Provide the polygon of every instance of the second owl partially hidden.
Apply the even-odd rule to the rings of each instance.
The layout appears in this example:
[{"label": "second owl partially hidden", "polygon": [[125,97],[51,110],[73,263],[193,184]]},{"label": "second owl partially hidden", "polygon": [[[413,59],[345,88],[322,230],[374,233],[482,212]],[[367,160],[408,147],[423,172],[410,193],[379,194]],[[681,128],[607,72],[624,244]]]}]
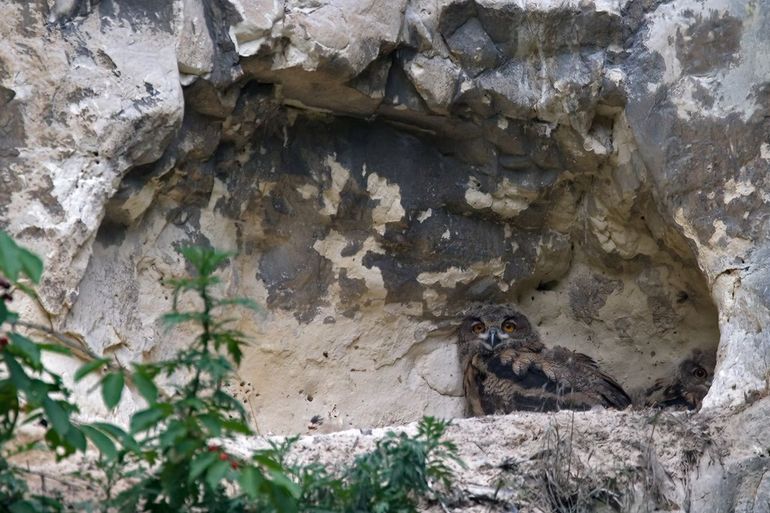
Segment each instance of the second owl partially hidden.
[{"label": "second owl partially hidden", "polygon": [[600,370],[595,361],[588,356],[559,346],[546,348],[526,317],[515,309],[499,305],[490,305],[475,309],[463,321],[458,333],[458,348],[463,377],[463,383],[469,414],[476,416],[517,411],[531,411],[586,410],[599,406],[623,409],[631,404],[631,399],[614,379]]}]

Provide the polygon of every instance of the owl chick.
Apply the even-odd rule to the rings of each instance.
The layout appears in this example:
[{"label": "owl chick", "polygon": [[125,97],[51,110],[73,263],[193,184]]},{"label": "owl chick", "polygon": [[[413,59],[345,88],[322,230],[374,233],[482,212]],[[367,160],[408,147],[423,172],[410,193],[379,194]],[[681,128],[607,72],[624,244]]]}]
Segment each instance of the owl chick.
[{"label": "owl chick", "polygon": [[597,406],[624,408],[630,404],[630,398],[615,380],[600,370],[595,361],[588,356],[559,346],[547,349],[525,315],[505,306],[490,305],[473,310],[463,321],[458,332],[458,347],[463,376],[463,382],[469,413],[475,416],[516,411],[557,411],[561,409],[587,410]]},{"label": "owl chick", "polygon": [[699,409],[711,385],[716,362],[714,354],[695,349],[688,358],[683,359],[677,367],[675,372],[671,377],[657,380],[645,393],[645,406],[654,407],[663,407],[686,408],[690,410]]}]

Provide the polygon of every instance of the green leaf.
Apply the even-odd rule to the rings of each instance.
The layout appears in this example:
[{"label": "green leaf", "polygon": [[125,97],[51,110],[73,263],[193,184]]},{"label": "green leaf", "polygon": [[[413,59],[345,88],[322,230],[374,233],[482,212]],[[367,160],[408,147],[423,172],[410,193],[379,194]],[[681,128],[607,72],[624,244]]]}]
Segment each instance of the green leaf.
[{"label": "green leaf", "polygon": [[9,509],[10,513],[41,513],[41,510],[36,507],[30,502],[25,500],[21,500],[13,503]]},{"label": "green leaf", "polygon": [[26,337],[18,333],[11,332],[7,334],[12,343],[9,348],[12,352],[21,357],[27,362],[29,366],[35,370],[42,370],[41,355],[41,351],[37,344],[30,340]]},{"label": "green leaf", "polygon": [[175,454],[186,459],[192,458],[192,455],[199,451],[200,447],[200,440],[188,437],[177,442],[174,447],[173,450]]},{"label": "green leaf", "polygon": [[245,409],[242,403],[229,394],[219,389],[213,393],[212,399],[216,402],[217,406],[223,409],[235,410],[242,418],[245,417],[246,413]]},{"label": "green leaf", "polygon": [[80,429],[86,437],[92,441],[102,454],[106,458],[111,460],[117,458],[117,450],[112,440],[99,430],[89,425],[81,425]]},{"label": "green leaf", "polygon": [[58,390],[57,386],[43,381],[39,379],[30,379],[28,388],[25,393],[29,402],[30,403],[39,405],[50,393]]},{"label": "green leaf", "polygon": [[132,433],[136,433],[144,431],[155,426],[168,415],[167,411],[159,405],[156,405],[147,409],[139,411],[133,414],[130,421],[130,428]]},{"label": "green leaf", "polygon": [[221,299],[216,301],[216,306],[239,306],[253,310],[260,313],[263,309],[259,304],[252,300],[248,298],[231,298],[229,299]]},{"label": "green leaf", "polygon": [[226,420],[222,420],[221,423],[222,428],[232,432],[248,435],[252,434],[251,428],[244,422],[238,420],[232,419],[228,419]]},{"label": "green leaf", "polygon": [[19,248],[18,256],[20,261],[22,270],[34,283],[38,283],[42,275],[43,269],[43,262],[37,255],[23,248]]},{"label": "green leaf", "polygon": [[10,375],[10,379],[13,384],[18,390],[28,395],[31,381],[17,360],[9,353],[5,353],[3,357],[6,363]]},{"label": "green leaf", "polygon": [[78,382],[82,379],[89,374],[98,370],[109,363],[109,359],[103,358],[99,358],[86,363],[79,368],[75,373],[74,378],[75,381]]},{"label": "green leaf", "polygon": [[204,414],[197,417],[197,420],[207,429],[210,436],[215,437],[220,437],[222,428],[221,426],[222,422],[221,418],[213,414]]},{"label": "green leaf", "polygon": [[75,452],[75,448],[62,437],[58,435],[54,429],[48,429],[45,435],[45,439],[48,443],[49,447],[56,449],[56,460],[59,461],[62,459],[67,457]]},{"label": "green leaf", "polygon": [[205,471],[211,465],[219,459],[219,451],[212,451],[210,452],[203,452],[198,454],[192,461],[190,467],[189,480],[192,482]]},{"label": "green leaf", "polygon": [[197,397],[190,396],[179,402],[186,408],[195,411],[203,411],[207,409],[207,404],[202,400]]},{"label": "green leaf", "polygon": [[120,372],[111,372],[102,379],[102,394],[105,405],[111,410],[115,408],[120,401],[120,400],[124,386],[124,375]]},{"label": "green leaf", "polygon": [[257,499],[261,495],[260,488],[261,490],[261,485],[264,481],[264,478],[261,472],[255,467],[248,466],[242,469],[239,476],[238,481],[240,483],[241,489],[248,496],[252,499]]},{"label": "green leaf", "polygon": [[37,283],[41,277],[43,266],[42,261],[36,255],[24,248],[17,245],[4,231],[0,230],[0,270],[10,281],[17,282],[20,271],[27,275],[33,282]]},{"label": "green leaf", "polygon": [[4,231],[0,230],[0,272],[13,282],[17,281],[19,273],[22,267],[18,254],[19,252],[19,248],[11,238]]},{"label": "green leaf", "polygon": [[43,407],[47,417],[53,428],[60,437],[64,438],[72,426],[68,415],[59,402],[47,397],[43,398]]},{"label": "green leaf", "polygon": [[235,364],[239,366],[242,356],[241,346],[247,345],[244,335],[238,331],[234,330],[226,330],[211,335],[211,339],[214,341],[214,345],[217,350],[224,345],[226,348],[229,355],[235,363]]},{"label": "green leaf", "polygon": [[162,322],[168,327],[172,327],[176,325],[183,324],[190,321],[202,321],[202,314],[195,312],[171,312],[162,315],[161,318]]},{"label": "green leaf", "polygon": [[173,447],[177,444],[178,440],[186,437],[188,433],[187,427],[181,421],[174,419],[169,422],[165,430],[159,435],[159,441],[162,448]]},{"label": "green leaf", "polygon": [[269,470],[270,480],[275,484],[285,489],[294,499],[298,499],[301,495],[302,491],[299,486],[295,483],[282,471]]},{"label": "green leaf", "polygon": [[226,461],[218,460],[207,468],[205,480],[207,484],[211,489],[215,489],[225,475],[230,466],[230,462]]},{"label": "green leaf", "polygon": [[151,405],[157,401],[158,393],[158,389],[153,380],[149,377],[147,373],[137,369],[133,376],[133,382],[144,399]]},{"label": "green leaf", "polygon": [[121,443],[125,448],[135,452],[141,452],[141,449],[139,445],[133,437],[125,431],[119,427],[111,424],[98,422],[95,422],[90,425],[110,435],[115,440]]},{"label": "green leaf", "polygon": [[70,428],[63,437],[67,444],[72,447],[82,452],[85,452],[87,448],[87,442],[85,437],[81,430],[72,424]]},{"label": "green leaf", "polygon": [[231,257],[234,253],[219,251],[215,249],[199,246],[184,246],[178,248],[178,252],[183,255],[188,262],[197,270],[200,276],[209,276],[214,272],[219,265],[223,263]]},{"label": "green leaf", "polygon": [[252,457],[253,460],[263,466],[270,471],[282,471],[283,467],[280,462],[271,457],[267,454],[261,453],[255,453]]},{"label": "green leaf", "polygon": [[51,352],[66,355],[70,355],[72,354],[71,350],[66,347],[57,344],[43,343],[38,343],[39,348],[43,351]]}]

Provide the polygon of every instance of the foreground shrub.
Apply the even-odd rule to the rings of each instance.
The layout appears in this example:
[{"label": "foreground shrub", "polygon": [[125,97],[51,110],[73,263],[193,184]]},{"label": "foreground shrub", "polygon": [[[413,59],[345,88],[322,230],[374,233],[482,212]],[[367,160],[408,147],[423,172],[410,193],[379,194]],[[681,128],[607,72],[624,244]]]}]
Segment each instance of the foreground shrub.
[{"label": "foreground shrub", "polygon": [[[88,440],[99,450],[99,473],[89,477],[104,493],[104,497],[76,505],[81,510],[132,512],[301,512],[415,512],[421,500],[436,500],[451,483],[450,459],[458,462],[455,445],[442,439],[448,423],[425,417],[415,436],[388,433],[371,452],[357,457],[353,463],[331,470],[320,464],[300,464],[289,460],[292,440],[242,459],[228,453],[222,442],[235,437],[254,435],[242,404],[222,388],[239,365],[246,336],[231,327],[235,319],[224,317],[233,307],[257,308],[250,300],[218,298],[214,292],[220,281],[215,271],[227,264],[232,255],[208,248],[190,247],[179,249],[192,270],[191,276],[168,281],[173,290],[173,310],[162,317],[169,328],[191,324],[198,334],[169,360],[133,364],[130,369],[119,368],[103,357],[86,362],[75,374],[76,382],[94,373],[102,373],[99,384],[104,404],[110,409],[117,408],[127,384],[133,385],[147,405],[132,415],[127,430],[111,423],[82,423],[72,419],[78,411],[58,372],[45,366],[41,356],[44,351],[69,352],[60,345],[34,341],[19,332],[20,327],[31,327],[7,307],[16,291],[33,295],[30,285],[39,281],[43,269],[40,260],[0,231],[0,310],[0,483],[0,510],[15,513],[40,513],[63,510],[65,502],[52,497],[30,494],[22,472],[8,461],[12,455],[40,445],[38,441],[19,447],[11,443],[20,424],[38,422],[47,426],[43,441],[58,459],[86,450]],[[197,304],[196,310],[181,310],[180,303]],[[160,388],[157,380],[178,384]]]}]

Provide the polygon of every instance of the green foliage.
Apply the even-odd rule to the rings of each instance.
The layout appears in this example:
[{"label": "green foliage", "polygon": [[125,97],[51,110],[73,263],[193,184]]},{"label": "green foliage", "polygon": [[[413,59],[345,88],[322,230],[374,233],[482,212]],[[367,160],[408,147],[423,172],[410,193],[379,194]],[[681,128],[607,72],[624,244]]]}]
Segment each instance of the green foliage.
[{"label": "green foliage", "polygon": [[[220,281],[213,273],[230,258],[229,254],[203,248],[187,248],[179,250],[193,269],[193,277],[170,280],[168,284],[173,288],[173,311],[162,317],[169,328],[190,323],[199,331],[192,343],[182,349],[170,359],[151,363],[134,364],[130,379],[147,403],[147,407],[135,413],[130,420],[130,436],[136,437],[140,450],[127,450],[110,465],[121,466],[128,460],[139,469],[140,479],[134,486],[117,495],[112,504],[120,511],[135,511],[139,508],[145,511],[243,511],[247,500],[258,492],[282,499],[275,512],[298,512],[296,486],[279,470],[266,470],[264,463],[242,460],[230,454],[217,442],[240,434],[252,434],[242,404],[223,390],[222,384],[234,373],[233,362],[239,363],[246,340],[243,334],[231,328],[232,319],[221,319],[221,310],[236,305],[251,306],[247,300],[226,300],[217,298],[213,290]],[[112,409],[118,402],[124,381],[120,373],[114,371],[102,379],[102,390],[105,404]],[[175,378],[173,400],[160,392],[155,382],[160,377]],[[200,298],[200,310],[182,310],[180,305],[186,293]]]},{"label": "green foliage", "polygon": [[[18,246],[0,231],[0,270],[10,281],[0,280],[0,327],[2,363],[0,385],[0,510],[16,513],[39,513],[61,511],[64,506],[52,498],[29,495],[25,482],[8,460],[7,446],[20,422],[46,421],[45,443],[61,458],[86,449],[88,441],[100,451],[101,486],[106,497],[77,507],[99,511],[174,513],[200,511],[222,513],[376,512],[415,512],[420,499],[437,498],[441,489],[450,486],[451,474],[447,462],[457,460],[455,445],[442,439],[447,423],[426,417],[419,425],[417,436],[388,433],[371,452],[357,457],[352,465],[333,471],[319,464],[298,464],[287,461],[292,441],[242,458],[229,453],[222,442],[239,435],[253,435],[243,405],[222,388],[241,360],[246,339],[224,315],[234,307],[257,308],[253,302],[242,298],[218,298],[215,292],[221,280],[215,274],[232,255],[198,246],[179,249],[189,265],[191,276],[168,281],[173,290],[173,310],[162,318],[170,330],[184,324],[193,327],[198,335],[170,359],[151,363],[134,363],[129,370],[113,366],[107,358],[97,358],[82,365],[74,375],[76,382],[101,371],[99,385],[105,407],[116,409],[128,384],[147,402],[144,408],[131,415],[128,430],[108,423],[82,424],[71,419],[77,409],[59,375],[45,367],[42,352],[62,349],[58,346],[35,342],[17,331],[18,316],[5,307],[13,290],[33,291],[19,281],[25,276],[34,283],[40,279],[43,264],[32,253]],[[131,483],[116,494],[112,492],[121,481]],[[158,387],[159,379],[176,385]],[[181,305],[199,305],[185,310]]]},{"label": "green foliage", "polygon": [[[13,441],[17,427],[21,424],[44,420],[49,426],[43,438],[58,457],[66,456],[80,449],[85,449],[85,439],[81,431],[70,422],[69,414],[77,409],[68,402],[69,392],[63,385],[61,377],[44,366],[42,360],[42,351],[51,350],[50,345],[34,342],[15,329],[19,318],[9,307],[17,290],[32,293],[26,280],[36,283],[41,279],[42,263],[39,258],[27,250],[18,246],[8,235],[0,230],[0,510],[18,513],[38,513],[61,510],[61,504],[54,499],[29,494],[25,483],[8,461],[9,453],[9,443]],[[15,447],[14,451],[23,451],[29,447]]]},{"label": "green foliage", "polygon": [[21,275],[25,275],[35,283],[38,283],[41,277],[43,268],[43,263],[38,257],[28,250],[19,246],[4,232],[0,230],[0,273],[12,282],[17,282]]},{"label": "green foliage", "polygon": [[[298,483],[302,493],[302,510],[310,512],[328,511],[350,513],[366,512],[383,513],[407,513],[416,512],[419,498],[440,498],[441,492],[450,486],[452,473],[446,463],[451,460],[461,465],[456,448],[452,442],[441,440],[449,423],[426,416],[419,424],[417,436],[409,436],[404,433],[397,434],[390,432],[377,443],[375,450],[357,457],[351,466],[335,473],[320,464],[287,466],[293,479]],[[284,446],[275,448],[275,454],[285,455],[292,441]]]}]

